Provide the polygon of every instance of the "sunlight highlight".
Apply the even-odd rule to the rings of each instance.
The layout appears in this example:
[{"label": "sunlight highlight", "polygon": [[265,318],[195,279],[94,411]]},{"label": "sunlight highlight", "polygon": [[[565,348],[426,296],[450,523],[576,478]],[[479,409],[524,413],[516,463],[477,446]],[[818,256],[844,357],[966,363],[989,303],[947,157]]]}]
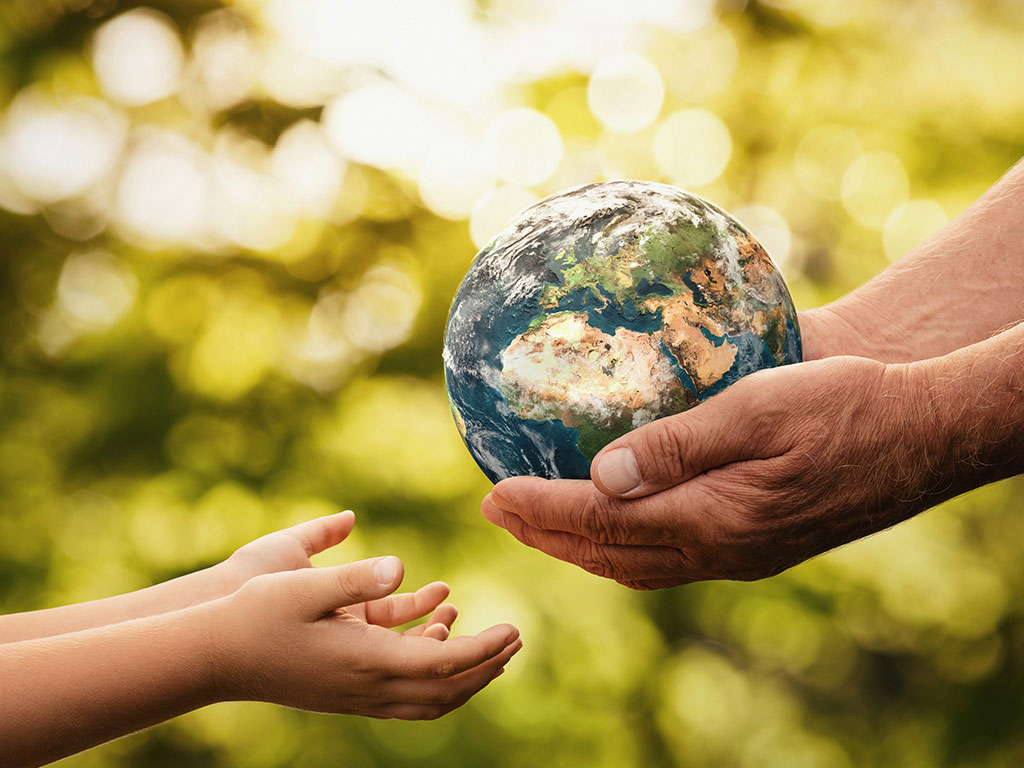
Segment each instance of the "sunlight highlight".
[{"label": "sunlight highlight", "polygon": [[18,192],[33,200],[49,203],[81,194],[105,177],[112,169],[122,150],[126,129],[125,121],[103,102],[78,97],[66,105],[61,105],[40,91],[30,88],[19,93],[7,110],[4,120],[0,159],[8,177]]},{"label": "sunlight highlight", "polygon": [[101,86],[108,97],[127,106],[139,106],[166,98],[178,90],[184,59],[184,52],[176,28],[166,15],[147,8],[140,8],[122,14],[100,27],[94,37],[92,54],[93,66]]},{"label": "sunlight highlight", "polygon": [[706,109],[688,109],[674,113],[663,121],[654,138],[653,150],[655,161],[666,177],[674,183],[685,188],[702,186],[715,180],[724,170],[731,156],[732,144],[728,128],[718,116]]},{"label": "sunlight highlight", "polygon": [[647,58],[634,54],[614,54],[604,59],[591,76],[587,92],[590,109],[606,129],[623,133],[633,133],[646,127],[655,120],[662,106],[665,91],[661,76],[657,69]]},{"label": "sunlight highlight", "polygon": [[160,132],[148,136],[138,143],[127,159],[118,184],[114,205],[115,219],[127,229],[129,234],[140,235],[144,243],[157,244],[161,242],[188,242],[204,236],[208,226],[208,207],[211,200],[211,180],[205,155],[194,143],[177,134]]},{"label": "sunlight highlight", "polygon": [[556,171],[564,155],[564,147],[558,128],[550,118],[535,110],[527,108],[516,108],[499,114],[488,128],[485,140],[485,153],[492,168],[499,178],[510,183],[530,186],[541,183]]}]

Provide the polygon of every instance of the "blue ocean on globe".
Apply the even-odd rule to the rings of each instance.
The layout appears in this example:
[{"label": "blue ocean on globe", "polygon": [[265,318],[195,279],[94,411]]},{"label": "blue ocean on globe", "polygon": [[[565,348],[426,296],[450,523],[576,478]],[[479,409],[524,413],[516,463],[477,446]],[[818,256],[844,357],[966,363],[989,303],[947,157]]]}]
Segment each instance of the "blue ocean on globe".
[{"label": "blue ocean on globe", "polygon": [[448,319],[443,356],[449,401],[459,432],[478,465],[493,483],[516,474],[552,478],[588,478],[595,453],[614,439],[652,420],[690,409],[749,373],[803,359],[796,313],[785,283],[764,249],[735,219],[702,198],[664,184],[636,181],[615,181],[581,186],[546,198],[521,213],[477,255],[454,298]]}]

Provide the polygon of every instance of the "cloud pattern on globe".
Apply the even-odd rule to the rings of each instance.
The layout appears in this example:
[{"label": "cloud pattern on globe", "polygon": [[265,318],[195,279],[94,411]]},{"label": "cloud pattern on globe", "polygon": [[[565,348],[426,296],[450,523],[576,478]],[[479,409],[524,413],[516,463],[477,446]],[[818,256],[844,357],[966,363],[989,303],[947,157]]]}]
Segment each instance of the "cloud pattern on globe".
[{"label": "cloud pattern on globe", "polygon": [[492,482],[514,475],[536,475],[549,478],[587,478],[594,455],[615,438],[654,419],[687,410],[751,372],[803,359],[797,317],[785,283],[766,252],[735,219],[701,198],[665,184],[635,181],[613,181],[579,187],[545,198],[520,214],[478,254],[454,298],[448,320],[443,357],[449,401],[458,429],[475,460]]}]

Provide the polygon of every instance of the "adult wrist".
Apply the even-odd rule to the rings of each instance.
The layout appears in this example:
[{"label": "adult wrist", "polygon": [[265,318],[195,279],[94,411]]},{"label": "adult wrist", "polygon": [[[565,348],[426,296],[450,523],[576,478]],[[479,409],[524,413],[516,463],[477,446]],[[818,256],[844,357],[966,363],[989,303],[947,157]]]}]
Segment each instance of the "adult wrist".
[{"label": "adult wrist", "polygon": [[906,374],[918,396],[920,420],[932,437],[930,449],[922,458],[942,496],[948,498],[984,484],[1024,472],[1024,375],[1020,372],[1024,361],[1024,324],[986,340],[942,356],[906,364]]},{"label": "adult wrist", "polygon": [[870,299],[855,292],[827,305],[799,313],[805,361],[845,355],[869,358],[886,363],[906,362],[915,359],[914,351],[909,348],[900,330],[891,326],[884,309],[874,306]]},{"label": "adult wrist", "polygon": [[837,302],[798,313],[805,361],[840,356],[853,356],[886,361],[886,357],[876,343],[877,338],[867,318],[867,312],[856,312],[856,298],[845,297]]}]

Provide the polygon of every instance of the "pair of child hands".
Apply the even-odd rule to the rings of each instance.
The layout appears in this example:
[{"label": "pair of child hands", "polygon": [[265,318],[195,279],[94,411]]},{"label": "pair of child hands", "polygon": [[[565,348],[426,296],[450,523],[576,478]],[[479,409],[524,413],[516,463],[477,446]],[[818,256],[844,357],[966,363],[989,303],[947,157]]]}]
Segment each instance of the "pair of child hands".
[{"label": "pair of child hands", "polygon": [[[93,602],[0,617],[0,752],[5,766],[37,766],[212,703],[230,700],[260,700],[308,710],[385,718],[434,719],[459,706],[501,674],[507,663],[523,644],[512,625],[498,625],[472,636],[448,637],[458,610],[446,601],[449,586],[437,581],[409,593],[395,593],[405,573],[398,557],[378,557],[333,567],[312,567],[310,557],[343,541],[354,527],[354,513],[344,512],[306,522],[256,539],[216,566],[146,589]],[[427,616],[428,620],[400,633],[391,629]]]},{"label": "pair of child hands", "polygon": [[[498,625],[473,636],[448,637],[458,609],[445,601],[450,589],[444,582],[432,582],[411,593],[393,594],[405,575],[402,561],[395,556],[378,557],[334,567],[311,568],[309,557],[341,542],[352,530],[355,515],[348,511],[266,535],[237,550],[222,566],[229,589],[236,584],[213,623],[216,686],[225,698],[258,699],[316,711],[408,719],[433,719],[456,708],[502,673],[504,666],[523,644],[512,625]],[[430,615],[427,621],[398,634],[389,629]]]}]

